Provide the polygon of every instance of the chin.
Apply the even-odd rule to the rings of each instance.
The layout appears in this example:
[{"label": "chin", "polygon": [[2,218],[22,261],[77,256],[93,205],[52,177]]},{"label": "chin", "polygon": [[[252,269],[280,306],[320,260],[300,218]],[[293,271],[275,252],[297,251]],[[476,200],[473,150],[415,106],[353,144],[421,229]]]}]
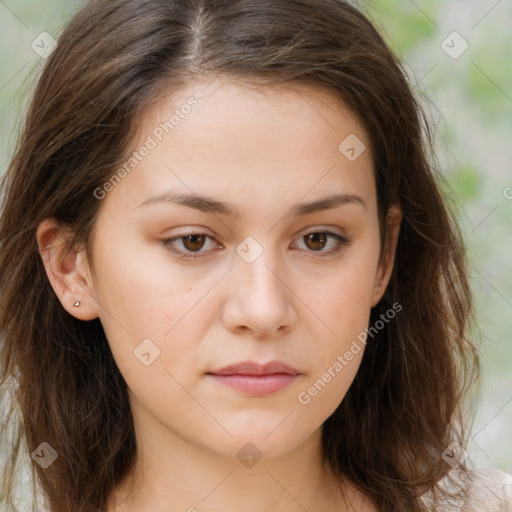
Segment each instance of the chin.
[{"label": "chin", "polygon": [[[285,414],[269,428],[267,421],[259,426],[253,419],[251,428],[234,428],[228,429],[233,437],[223,436],[221,444],[219,437],[216,435],[216,443],[213,449],[228,457],[236,457],[242,461],[244,457],[262,458],[267,459],[278,458],[287,454],[295,449],[310,436],[313,432],[290,431],[290,427],[280,429],[279,422],[287,415]],[[297,427],[296,422],[293,426]]]}]

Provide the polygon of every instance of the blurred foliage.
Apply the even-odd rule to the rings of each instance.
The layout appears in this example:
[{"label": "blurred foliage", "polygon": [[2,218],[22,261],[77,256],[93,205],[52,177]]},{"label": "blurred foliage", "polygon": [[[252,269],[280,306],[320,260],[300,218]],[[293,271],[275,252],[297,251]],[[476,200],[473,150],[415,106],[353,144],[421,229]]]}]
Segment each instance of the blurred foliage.
[{"label": "blurred foliage", "polygon": [[[414,50],[426,40],[434,36],[436,29],[430,19],[435,19],[439,1],[422,2],[421,10],[416,7],[412,2],[405,2],[402,0],[381,0],[372,2],[378,9],[377,16],[373,16],[373,21],[380,27],[382,32],[386,35],[385,24],[392,21],[393,27],[398,28],[394,32],[394,37],[390,40],[388,34],[388,42],[393,50],[399,55]],[[370,12],[372,7],[366,7]]]}]

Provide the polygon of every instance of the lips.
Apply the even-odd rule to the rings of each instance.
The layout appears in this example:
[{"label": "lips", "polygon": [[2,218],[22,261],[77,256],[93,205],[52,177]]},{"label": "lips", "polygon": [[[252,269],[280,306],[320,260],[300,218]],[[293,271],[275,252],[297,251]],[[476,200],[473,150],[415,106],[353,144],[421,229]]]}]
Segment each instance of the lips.
[{"label": "lips", "polygon": [[208,373],[214,380],[222,385],[251,396],[265,396],[276,392],[286,387],[298,379],[302,374],[296,369],[280,361],[273,361],[265,364],[261,364],[251,361],[240,362]]},{"label": "lips", "polygon": [[274,374],[281,373],[279,374],[299,375],[301,372],[283,362],[277,361],[272,361],[265,364],[261,364],[251,361],[245,361],[243,362],[237,363],[208,373],[216,375],[250,375],[257,376]]}]

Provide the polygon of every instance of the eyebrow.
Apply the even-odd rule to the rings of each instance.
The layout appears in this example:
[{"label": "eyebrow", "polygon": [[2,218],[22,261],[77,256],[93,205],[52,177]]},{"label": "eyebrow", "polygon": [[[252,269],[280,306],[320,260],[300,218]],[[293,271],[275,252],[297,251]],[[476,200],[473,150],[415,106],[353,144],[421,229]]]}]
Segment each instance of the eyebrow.
[{"label": "eyebrow", "polygon": [[[205,212],[207,212],[239,218],[241,217],[241,212],[235,207],[228,203],[216,200],[208,196],[201,196],[194,194],[168,192],[146,199],[139,207],[162,203],[182,205]],[[296,216],[302,216],[321,211],[332,209],[336,207],[351,204],[358,204],[366,209],[366,201],[361,197],[353,194],[341,193],[337,193],[309,202],[299,203],[293,206],[290,211],[291,215]]]}]

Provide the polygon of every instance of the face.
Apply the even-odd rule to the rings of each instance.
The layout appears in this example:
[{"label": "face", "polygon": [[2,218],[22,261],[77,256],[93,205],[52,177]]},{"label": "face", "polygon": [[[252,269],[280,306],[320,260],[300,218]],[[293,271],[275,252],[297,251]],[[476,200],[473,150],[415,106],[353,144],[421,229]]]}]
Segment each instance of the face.
[{"label": "face", "polygon": [[[135,421],[221,455],[232,457],[249,441],[267,458],[288,452],[312,436],[341,403],[358,369],[365,348],[360,335],[368,326],[370,310],[380,299],[388,282],[395,239],[381,257],[376,195],[369,138],[358,119],[330,91],[306,86],[258,90],[218,78],[212,83],[197,83],[163,98],[143,115],[134,158],[110,185],[97,192],[101,206],[91,239],[92,280],[87,281],[88,298],[80,288],[82,308],[69,308],[73,314],[100,318],[116,362],[127,383]],[[220,371],[224,368],[248,361],[257,366]],[[260,367],[271,361],[288,365]]]}]

